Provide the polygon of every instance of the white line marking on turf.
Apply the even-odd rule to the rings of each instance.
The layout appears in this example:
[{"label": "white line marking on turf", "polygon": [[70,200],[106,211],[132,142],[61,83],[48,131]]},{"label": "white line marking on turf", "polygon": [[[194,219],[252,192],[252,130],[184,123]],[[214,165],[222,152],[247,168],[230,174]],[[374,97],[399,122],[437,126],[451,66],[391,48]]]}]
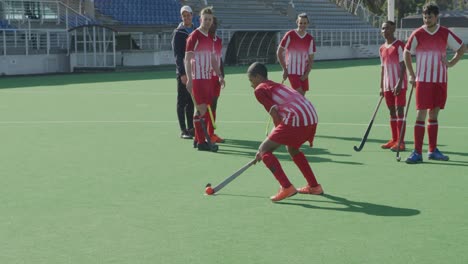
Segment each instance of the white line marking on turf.
[{"label": "white line marking on turf", "polygon": [[[0,121],[0,125],[19,124],[76,124],[139,124],[137,123],[146,124],[162,124],[166,123],[168,124],[177,123],[177,121],[143,120],[74,120],[56,120],[54,121]],[[328,126],[368,126],[368,123],[319,123],[319,126],[325,125]],[[265,121],[219,121],[220,124],[224,123],[229,124],[265,124]],[[440,128],[449,129],[468,129],[468,127],[458,126],[440,126]],[[383,127],[387,127],[389,124],[375,124],[372,126]]]}]

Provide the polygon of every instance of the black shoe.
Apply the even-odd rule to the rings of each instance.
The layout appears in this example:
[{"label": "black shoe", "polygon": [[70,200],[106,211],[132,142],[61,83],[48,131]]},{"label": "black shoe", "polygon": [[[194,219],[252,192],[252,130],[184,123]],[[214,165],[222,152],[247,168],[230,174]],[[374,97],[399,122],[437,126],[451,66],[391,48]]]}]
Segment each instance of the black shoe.
[{"label": "black shoe", "polygon": [[198,144],[197,143],[197,147],[199,151],[211,151],[210,145],[206,142]]},{"label": "black shoe", "polygon": [[190,128],[186,130],[188,134],[192,136],[193,138],[195,135],[195,133],[194,128]]},{"label": "black shoe", "polygon": [[200,144],[198,144],[197,147],[199,151],[208,151],[217,152],[219,147],[217,146],[219,145],[213,144],[211,145],[206,142]]},{"label": "black shoe", "polygon": [[181,131],[180,138],[187,139],[191,139],[193,138],[192,134],[191,136],[187,130],[183,130],[185,131]]}]

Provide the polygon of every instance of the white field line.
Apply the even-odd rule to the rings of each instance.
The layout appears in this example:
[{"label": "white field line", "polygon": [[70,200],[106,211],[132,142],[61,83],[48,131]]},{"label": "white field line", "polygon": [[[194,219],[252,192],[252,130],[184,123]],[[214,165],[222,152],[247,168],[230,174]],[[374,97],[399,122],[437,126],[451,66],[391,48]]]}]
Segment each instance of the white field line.
[{"label": "white field line", "polygon": [[[177,123],[177,121],[168,121],[146,120],[74,120],[57,120],[55,121],[0,121],[0,125],[13,125],[18,124],[22,125],[61,124],[170,124]],[[368,126],[368,123],[319,123],[319,126]],[[221,121],[218,123],[235,124],[265,124],[265,121]],[[440,126],[440,128],[449,129],[468,129],[468,127],[460,126]],[[373,124],[373,126],[384,127],[390,126],[387,124]]]},{"label": "white field line", "polygon": [[[5,90],[0,92],[0,94],[27,94],[48,95],[52,94],[61,95],[68,95],[66,94],[75,95],[135,95],[158,96],[177,96],[177,93],[171,92],[166,93],[164,92],[127,92],[105,91],[21,91]],[[378,94],[315,94],[310,97],[374,97],[378,98]],[[254,96],[250,93],[231,93],[227,92],[223,95],[228,96]],[[468,95],[450,95],[449,98],[468,98]]]}]

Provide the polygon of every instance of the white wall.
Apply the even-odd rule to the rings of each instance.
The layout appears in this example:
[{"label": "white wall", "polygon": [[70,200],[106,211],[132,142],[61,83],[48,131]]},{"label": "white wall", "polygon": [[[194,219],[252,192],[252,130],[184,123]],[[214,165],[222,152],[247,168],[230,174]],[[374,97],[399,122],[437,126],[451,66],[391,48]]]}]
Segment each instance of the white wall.
[{"label": "white wall", "polygon": [[0,56],[0,75],[8,75],[31,74],[38,74],[51,73],[68,72],[70,71],[69,62],[69,57],[65,54],[52,54],[50,55],[14,55]]}]

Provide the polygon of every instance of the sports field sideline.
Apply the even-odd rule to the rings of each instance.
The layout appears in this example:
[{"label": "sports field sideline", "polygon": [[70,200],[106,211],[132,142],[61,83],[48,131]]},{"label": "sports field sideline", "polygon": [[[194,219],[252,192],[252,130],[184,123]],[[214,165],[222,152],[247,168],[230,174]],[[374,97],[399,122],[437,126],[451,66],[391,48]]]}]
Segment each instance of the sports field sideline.
[{"label": "sports field sideline", "polygon": [[[439,148],[451,158],[448,162],[428,161],[424,155],[424,164],[412,165],[396,162],[395,153],[380,149],[380,145],[389,139],[388,110],[383,102],[364,150],[358,153],[352,149],[361,140],[378,100],[380,71],[379,59],[329,62],[316,62],[310,76],[311,91],[307,95],[317,108],[319,123],[314,148],[302,147],[326,194],[322,196],[298,195],[275,204],[268,197],[276,193],[278,185],[264,164],[255,165],[213,197],[204,195],[205,183],[217,184],[253,158],[260,143],[264,139],[267,114],[254,97],[245,73],[246,67],[227,68],[226,87],[222,92],[219,104],[217,133],[226,139],[217,153],[195,151],[190,140],[180,140],[175,110],[176,84],[174,71],[160,72],[86,74],[0,78],[0,238],[0,263],[205,263],[450,263],[468,263],[468,205],[468,157],[467,80],[468,62],[466,55],[449,73],[449,96],[446,108],[440,113]],[[278,156],[288,176],[297,187],[304,185],[305,181],[285,150],[280,149]],[[407,151],[401,154],[404,161],[411,149],[415,112],[413,95],[408,118]],[[269,65],[270,79],[280,81],[281,73],[278,65]],[[427,151],[427,134],[423,151]]]}]

